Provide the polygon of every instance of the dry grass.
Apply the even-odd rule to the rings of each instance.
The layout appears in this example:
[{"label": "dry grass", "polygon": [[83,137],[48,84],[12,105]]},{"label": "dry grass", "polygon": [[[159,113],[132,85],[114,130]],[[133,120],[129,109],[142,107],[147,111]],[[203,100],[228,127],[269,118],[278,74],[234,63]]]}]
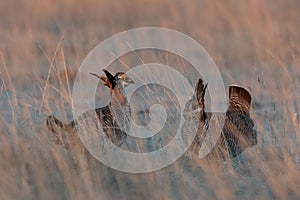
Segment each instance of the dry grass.
[{"label": "dry grass", "polygon": [[[176,1],[139,0],[125,1],[107,0],[100,1],[20,1],[15,0],[2,2],[0,6],[0,113],[0,176],[0,199],[113,199],[117,198],[134,199],[271,199],[300,199],[300,173],[300,135],[299,113],[300,57],[299,0],[289,0],[211,1],[206,0]],[[191,36],[204,46],[221,70],[226,87],[232,84],[239,84],[248,88],[253,96],[252,114],[259,134],[257,146],[246,151],[241,159],[233,164],[224,164],[208,160],[201,160],[187,153],[172,165],[158,171],[147,174],[128,174],[116,171],[96,162],[80,157],[76,159],[67,151],[51,142],[50,134],[45,125],[45,117],[52,112],[61,119],[66,121],[71,119],[71,90],[76,72],[82,61],[93,47],[111,35],[128,29],[142,26],[157,26],[175,29]],[[137,53],[145,63],[158,58],[145,51],[124,56],[118,61],[112,64],[111,69],[127,69],[125,65],[132,66],[140,63]],[[189,67],[161,53],[158,57],[162,63],[173,64],[186,75],[192,74]],[[102,93],[99,98],[107,96],[109,91]],[[194,82],[198,77],[191,77]]]}]

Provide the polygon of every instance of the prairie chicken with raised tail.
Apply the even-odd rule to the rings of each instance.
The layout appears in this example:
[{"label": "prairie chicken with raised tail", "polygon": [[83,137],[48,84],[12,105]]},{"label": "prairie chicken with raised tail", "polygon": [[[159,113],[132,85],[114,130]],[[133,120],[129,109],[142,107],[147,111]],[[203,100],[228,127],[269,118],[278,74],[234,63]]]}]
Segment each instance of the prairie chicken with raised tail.
[{"label": "prairie chicken with raised tail", "polygon": [[[194,96],[187,102],[184,111],[184,117],[186,121],[183,127],[183,135],[196,132],[196,135],[191,144],[191,150],[200,156],[199,151],[202,145],[207,145],[207,140],[204,140],[208,134],[214,134],[220,136],[215,143],[213,148],[208,153],[220,157],[235,157],[241,154],[246,148],[255,146],[257,143],[257,135],[253,121],[250,116],[250,112],[251,96],[247,90],[238,86],[229,86],[229,106],[225,114],[207,113],[205,110],[204,97],[207,86],[207,84],[203,84],[203,82],[200,78],[195,88]],[[214,131],[221,131],[221,134],[215,134]],[[224,121],[220,122],[222,119],[217,116],[223,116]],[[223,127],[220,127],[222,123]]]},{"label": "prairie chicken with raised tail", "polygon": [[99,76],[93,73],[90,74],[93,75],[104,81],[105,85],[110,88],[111,100],[107,106],[88,111],[84,113],[77,119],[65,124],[56,118],[52,115],[48,116],[46,123],[48,127],[54,134],[56,138],[56,143],[59,144],[64,145],[66,149],[84,148],[80,140],[78,132],[78,128],[81,123],[88,127],[87,121],[94,118],[96,122],[92,125],[98,124],[96,126],[102,129],[105,134],[111,142],[120,147],[126,139],[127,135],[125,131],[129,128],[130,124],[130,120],[131,114],[130,108],[125,92],[124,88],[131,84],[135,83],[128,75],[123,72],[119,72],[114,76],[106,70],[103,70],[106,76]]}]

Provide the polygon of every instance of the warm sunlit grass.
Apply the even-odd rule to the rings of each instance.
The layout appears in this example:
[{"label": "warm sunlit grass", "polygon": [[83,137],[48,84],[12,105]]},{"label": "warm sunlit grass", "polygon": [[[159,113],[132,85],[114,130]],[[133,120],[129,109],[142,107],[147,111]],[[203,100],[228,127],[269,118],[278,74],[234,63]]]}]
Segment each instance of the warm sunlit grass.
[{"label": "warm sunlit grass", "polygon": [[[300,38],[299,19],[300,3],[296,0],[286,1],[282,0],[220,1],[159,1],[155,0],[111,1],[90,1],[21,1],[3,1],[0,6],[0,142],[0,199],[91,199],[114,198],[143,199],[216,199],[298,199],[300,195],[300,147],[299,101],[300,69]],[[72,154],[61,147],[54,144],[53,139],[45,124],[46,115],[53,113],[60,119],[66,122],[71,119],[71,91],[73,82],[80,64],[94,46],[111,35],[128,29],[143,26],[158,26],[178,30],[192,37],[203,45],[219,67],[227,89],[230,84],[238,84],[248,88],[253,97],[252,115],[258,131],[258,146],[246,150],[241,160],[231,163],[222,163],[205,159],[200,160],[195,156],[187,153],[169,167],[149,174],[126,174],[109,168],[90,159]],[[125,56],[111,65],[111,70],[127,69],[126,65],[131,66],[138,65],[141,58],[146,63],[156,58],[151,52],[141,51]],[[161,63],[171,64],[188,76],[192,73],[190,67],[161,53],[158,59]],[[98,97],[102,99],[110,93],[106,91]],[[191,75],[194,85],[197,78]],[[106,90],[99,85],[99,90]]]}]

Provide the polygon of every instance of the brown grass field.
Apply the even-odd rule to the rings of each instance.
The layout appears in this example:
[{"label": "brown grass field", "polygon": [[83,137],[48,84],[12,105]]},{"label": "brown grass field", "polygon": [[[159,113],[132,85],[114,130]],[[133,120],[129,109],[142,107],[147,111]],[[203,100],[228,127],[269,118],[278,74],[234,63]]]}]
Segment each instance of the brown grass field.
[{"label": "brown grass field", "polygon": [[[254,0],[244,1],[226,0],[222,1],[210,0],[192,0],[188,1],[170,0],[135,0],[127,1],[107,0],[25,1],[12,0],[0,2],[0,187],[0,199],[300,199],[300,193],[300,71],[300,0]],[[253,97],[251,114],[255,123],[258,134],[258,143],[255,147],[247,149],[238,161],[223,163],[205,159],[201,160],[187,152],[173,164],[160,170],[145,174],[129,174],[112,169],[102,164],[71,153],[53,142],[52,134],[47,128],[45,122],[46,116],[52,113],[63,121],[71,120],[71,91],[76,73],[82,61],[97,44],[114,34],[130,29],[145,26],[165,27],[176,30],[188,35],[197,41],[206,49],[221,71],[226,88],[232,84],[242,85],[250,91]],[[134,67],[141,58],[145,63],[157,59],[153,53],[146,50],[125,55],[110,66],[111,71],[118,69],[128,70],[128,66]],[[160,63],[171,63],[188,76],[193,73],[184,64],[168,57],[166,53],[158,55]],[[102,92],[99,98],[107,103],[108,91],[100,84],[98,88]],[[192,77],[193,85],[198,77]]]}]

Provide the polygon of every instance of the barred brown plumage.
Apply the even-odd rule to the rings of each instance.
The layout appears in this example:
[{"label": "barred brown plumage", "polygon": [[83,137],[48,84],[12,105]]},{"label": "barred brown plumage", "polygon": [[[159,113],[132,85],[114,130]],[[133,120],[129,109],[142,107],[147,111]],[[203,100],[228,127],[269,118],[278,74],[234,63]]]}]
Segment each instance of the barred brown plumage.
[{"label": "barred brown plumage", "polygon": [[[211,155],[216,155],[219,157],[235,157],[241,154],[246,148],[255,146],[257,143],[257,135],[253,121],[250,116],[251,96],[247,90],[238,86],[229,86],[229,106],[225,116],[225,121],[223,126],[212,130],[222,130],[221,136],[212,150]],[[194,96],[187,102],[184,112],[184,116],[186,120],[183,131],[183,136],[189,132],[187,131],[193,131],[197,130],[196,135],[191,146],[191,150],[197,154],[198,154],[203,142],[203,141],[207,134],[213,134],[209,131],[209,127],[220,125],[215,120],[211,120],[212,116],[218,114],[214,113],[209,113],[205,112],[204,95],[207,84],[204,85],[202,79],[199,80],[196,86]],[[191,127],[187,128],[186,129],[187,125]],[[189,105],[195,105],[192,107]],[[195,124],[196,121],[199,124]]]},{"label": "barred brown plumage", "polygon": [[84,113],[78,118],[66,124],[63,123],[52,115],[48,116],[46,123],[48,127],[54,134],[56,138],[56,143],[59,144],[64,145],[65,148],[70,149],[78,148],[78,145],[81,149],[85,147],[83,147],[78,134],[78,126],[81,124],[88,125],[88,121],[93,122],[93,126],[97,125],[97,127],[102,129],[105,134],[109,139],[113,143],[118,146],[121,146],[127,137],[126,130],[128,130],[130,124],[129,123],[131,113],[130,111],[130,107],[128,103],[124,88],[130,84],[134,83],[132,79],[127,75],[123,72],[119,72],[114,76],[110,74],[107,70],[104,70],[106,77],[97,75],[92,73],[91,74],[99,78],[104,81],[106,86],[110,88],[111,101],[107,106],[88,111]]}]

